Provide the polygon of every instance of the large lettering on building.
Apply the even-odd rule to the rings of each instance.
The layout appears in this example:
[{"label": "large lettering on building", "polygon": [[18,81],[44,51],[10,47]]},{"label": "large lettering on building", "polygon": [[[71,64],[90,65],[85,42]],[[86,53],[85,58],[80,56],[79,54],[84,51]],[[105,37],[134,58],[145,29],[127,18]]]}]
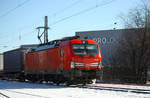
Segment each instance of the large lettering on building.
[{"label": "large lettering on building", "polygon": [[112,37],[93,37],[92,40],[94,40],[98,42],[100,44],[110,44],[114,43],[115,39]]}]

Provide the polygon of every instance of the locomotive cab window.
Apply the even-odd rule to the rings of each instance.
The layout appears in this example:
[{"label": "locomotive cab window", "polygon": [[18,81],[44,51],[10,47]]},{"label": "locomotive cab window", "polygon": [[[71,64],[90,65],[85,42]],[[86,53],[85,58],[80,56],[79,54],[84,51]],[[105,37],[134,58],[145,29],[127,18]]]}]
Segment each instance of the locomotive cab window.
[{"label": "locomotive cab window", "polygon": [[98,55],[98,46],[95,44],[73,44],[73,47],[74,55]]}]

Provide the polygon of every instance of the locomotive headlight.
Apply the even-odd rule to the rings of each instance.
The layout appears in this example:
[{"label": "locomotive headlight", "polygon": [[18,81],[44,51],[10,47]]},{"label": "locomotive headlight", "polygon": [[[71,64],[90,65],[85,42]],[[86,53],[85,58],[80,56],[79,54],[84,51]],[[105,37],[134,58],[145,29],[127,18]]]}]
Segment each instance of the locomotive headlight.
[{"label": "locomotive headlight", "polygon": [[91,63],[90,66],[98,66],[98,68],[102,68],[102,62],[97,62],[95,63]]},{"label": "locomotive headlight", "polygon": [[71,62],[70,65],[71,68],[75,68],[75,63],[73,62]]},{"label": "locomotive headlight", "polygon": [[75,68],[75,66],[84,66],[84,63],[72,62],[71,61],[70,66],[71,68]]},{"label": "locomotive headlight", "polygon": [[97,63],[91,63],[90,66],[98,66],[99,64],[99,62],[95,62]]},{"label": "locomotive headlight", "polygon": [[77,63],[76,61],[75,66],[84,66],[84,63]]}]

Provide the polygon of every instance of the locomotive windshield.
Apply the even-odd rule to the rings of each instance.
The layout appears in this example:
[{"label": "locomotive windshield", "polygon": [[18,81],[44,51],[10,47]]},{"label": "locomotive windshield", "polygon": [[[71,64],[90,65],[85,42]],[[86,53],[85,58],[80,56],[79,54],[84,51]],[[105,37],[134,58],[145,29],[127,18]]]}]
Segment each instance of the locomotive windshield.
[{"label": "locomotive windshield", "polygon": [[98,55],[98,46],[95,44],[73,44],[74,55]]}]

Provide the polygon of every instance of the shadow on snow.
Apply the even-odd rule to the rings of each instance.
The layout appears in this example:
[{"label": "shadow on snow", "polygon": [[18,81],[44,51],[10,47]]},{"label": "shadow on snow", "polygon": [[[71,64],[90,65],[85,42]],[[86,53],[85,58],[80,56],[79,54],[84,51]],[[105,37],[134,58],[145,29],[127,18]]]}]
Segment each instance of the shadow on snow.
[{"label": "shadow on snow", "polygon": [[47,84],[42,84],[32,83],[18,82],[12,81],[0,80],[0,89],[56,89],[67,88],[69,87],[62,86],[58,86]]}]

